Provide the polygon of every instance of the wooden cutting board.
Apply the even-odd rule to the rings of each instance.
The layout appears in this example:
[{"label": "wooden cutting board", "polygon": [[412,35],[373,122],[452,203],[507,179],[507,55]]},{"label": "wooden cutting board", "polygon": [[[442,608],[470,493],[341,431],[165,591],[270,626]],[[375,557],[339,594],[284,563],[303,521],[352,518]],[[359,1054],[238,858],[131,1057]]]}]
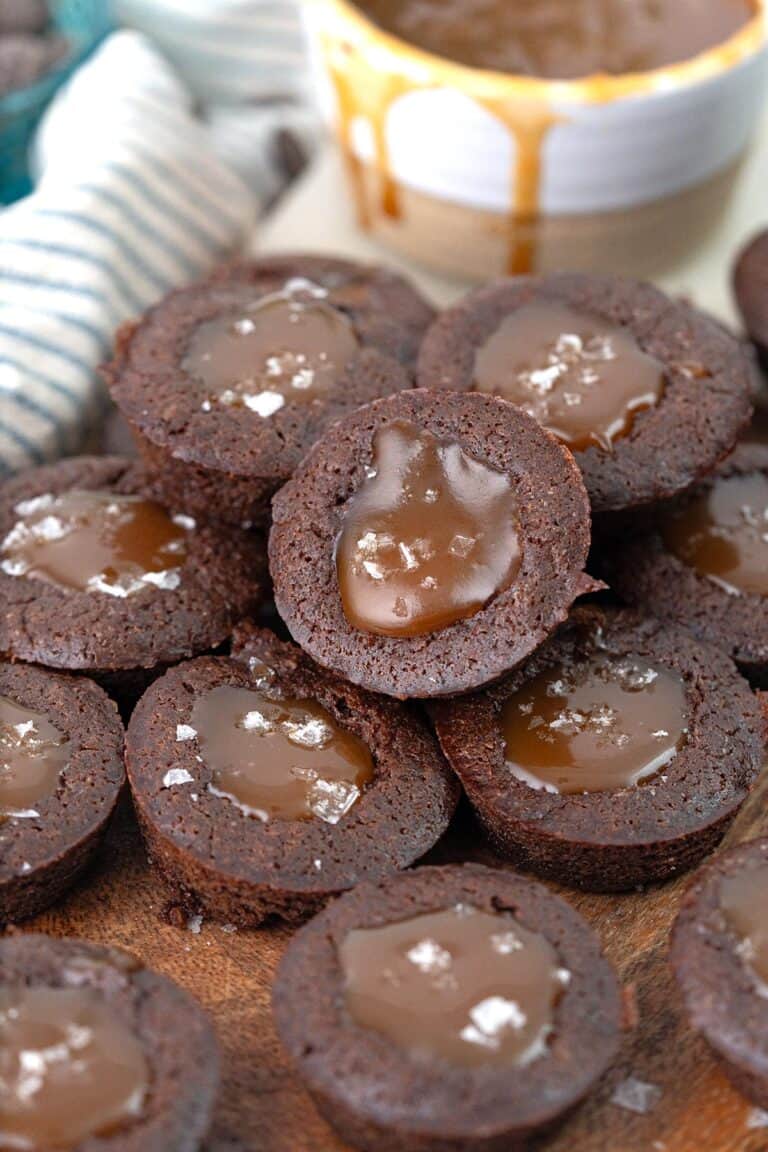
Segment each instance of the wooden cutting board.
[{"label": "wooden cutting board", "polygon": [[[320,1118],[283,1058],[270,1017],[270,984],[289,935],[282,927],[247,932],[209,922],[177,927],[168,922],[163,889],[146,862],[127,804],[109,835],[97,865],[63,905],[28,926],[57,935],[73,935],[125,947],[196,995],[214,1016],[224,1053],[223,1087],[213,1132],[205,1152],[342,1152],[344,1147]],[[760,1114],[731,1088],[704,1044],[686,1026],[666,962],[668,935],[687,878],[646,892],[617,897],[565,893],[594,926],[627,988],[633,990],[638,1023],[626,1036],[618,1064],[593,1096],[554,1134],[535,1146],[553,1152],[767,1152],[768,1115]],[[505,866],[485,845],[468,812],[462,810],[454,828],[428,859],[431,864],[470,859]],[[768,769],[725,842],[730,844],[768,832]]]}]

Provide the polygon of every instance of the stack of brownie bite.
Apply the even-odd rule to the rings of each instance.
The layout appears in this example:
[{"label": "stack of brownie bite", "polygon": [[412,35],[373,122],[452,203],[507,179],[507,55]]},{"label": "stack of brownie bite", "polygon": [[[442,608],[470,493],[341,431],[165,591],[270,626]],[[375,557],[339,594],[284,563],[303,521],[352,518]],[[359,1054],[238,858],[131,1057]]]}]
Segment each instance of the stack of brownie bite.
[{"label": "stack of brownie bite", "polygon": [[[62,66],[70,52],[70,47],[66,39],[51,28],[51,6],[44,0],[3,0],[0,4],[0,98],[34,84],[54,69]],[[10,113],[4,114],[10,121]]]},{"label": "stack of brownie bite", "polygon": [[[528,874],[582,889],[619,892],[667,880],[699,864],[717,845],[756,781],[763,762],[764,721],[757,692],[768,671],[768,448],[755,438],[737,445],[750,419],[755,371],[744,345],[714,320],[644,284],[578,274],[506,280],[479,289],[439,317],[401,276],[339,260],[297,255],[234,265],[167,298],[120,334],[105,376],[141,458],[78,457],[17,476],[0,490],[0,921],[20,922],[59,898],[94,856],[126,779],[151,862],[183,909],[253,929],[272,916],[303,925],[289,944],[274,987],[274,1017],[288,1055],[323,1114],[349,1145],[374,1152],[508,1152],[561,1118],[596,1085],[616,1057],[623,1021],[619,984],[592,930],[564,898]],[[156,1039],[178,990],[116,952],[20,934],[0,939],[0,1147],[47,1148],[51,1131],[65,1131],[66,1149],[194,1150],[204,1137],[216,1091],[215,1038],[196,1007],[182,1067]],[[759,843],[716,858],[695,882],[676,929],[673,962],[695,1026],[714,1042],[743,1091],[768,1106],[768,923],[768,845]],[[104,1092],[86,1097],[74,1047],[30,1105],[20,1056],[39,1042],[41,1019],[58,1036],[89,1020],[88,1056]],[[463,792],[504,865],[417,866],[450,828]],[[760,1024],[719,1041],[732,999]]]}]

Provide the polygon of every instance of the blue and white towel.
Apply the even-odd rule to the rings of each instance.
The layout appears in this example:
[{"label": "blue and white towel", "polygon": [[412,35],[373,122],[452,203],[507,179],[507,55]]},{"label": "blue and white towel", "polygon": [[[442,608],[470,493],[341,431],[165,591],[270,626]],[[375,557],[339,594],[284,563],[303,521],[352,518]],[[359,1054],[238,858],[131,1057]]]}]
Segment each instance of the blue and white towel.
[{"label": "blue and white towel", "polygon": [[120,22],[151,37],[198,100],[205,105],[253,103],[301,98],[308,96],[303,37],[298,0],[115,0],[114,8]]},{"label": "blue and white towel", "polygon": [[244,178],[263,204],[271,201],[279,190],[284,177],[273,161],[273,142],[276,130],[288,128],[309,153],[318,134],[318,118],[313,108],[299,0],[116,0],[114,7],[120,22],[147,35],[169,60],[198,103],[218,156]]},{"label": "blue and white towel", "polygon": [[[95,369],[108,354],[116,327],[144,310],[167,291],[200,275],[248,241],[261,203],[273,196],[277,183],[266,156],[270,131],[287,123],[300,134],[312,132],[313,118],[301,105],[303,78],[300,32],[291,0],[123,0],[117,5],[126,23],[152,30],[153,42],[138,30],[115,33],[73,79],[48,112],[36,142],[35,165],[40,179],[34,194],[0,214],[0,477],[78,449],[102,410],[103,394]],[[235,64],[274,38],[262,76],[258,67]],[[268,91],[284,100],[261,107],[253,103]],[[223,106],[199,108],[212,96],[228,100]],[[237,53],[237,29],[248,46]]]}]

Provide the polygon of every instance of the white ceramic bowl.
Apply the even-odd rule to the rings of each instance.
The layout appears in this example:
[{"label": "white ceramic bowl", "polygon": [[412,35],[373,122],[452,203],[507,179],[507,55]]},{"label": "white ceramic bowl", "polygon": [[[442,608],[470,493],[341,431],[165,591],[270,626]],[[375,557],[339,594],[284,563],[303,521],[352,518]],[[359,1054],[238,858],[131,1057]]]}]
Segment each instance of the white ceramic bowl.
[{"label": "white ceramic bowl", "polygon": [[755,0],[756,17],[730,40],[690,60],[648,73],[557,81],[509,75],[469,68],[421,51],[375,26],[348,0],[308,0],[307,15],[324,107],[335,128],[346,161],[361,226],[424,263],[470,277],[576,267],[639,273],[658,271],[683,257],[715,223],[763,107],[767,81],[766,0]]}]

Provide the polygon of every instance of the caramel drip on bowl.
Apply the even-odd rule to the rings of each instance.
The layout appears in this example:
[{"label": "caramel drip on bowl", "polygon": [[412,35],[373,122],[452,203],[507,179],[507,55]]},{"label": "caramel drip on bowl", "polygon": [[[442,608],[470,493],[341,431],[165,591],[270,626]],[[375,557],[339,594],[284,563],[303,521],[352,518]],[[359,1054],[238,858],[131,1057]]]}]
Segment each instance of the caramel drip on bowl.
[{"label": "caramel drip on bowl", "polygon": [[516,144],[516,153],[512,175],[512,205],[508,222],[508,243],[507,272],[511,275],[524,275],[532,273],[536,269],[537,229],[544,173],[543,164],[544,149],[550,130],[562,120],[547,108],[532,106],[525,110],[520,106],[511,107],[507,102],[486,100],[482,104],[508,131]]},{"label": "caramel drip on bowl", "polygon": [[[339,44],[327,37],[324,44],[327,64],[336,95],[339,139],[360,229],[371,231],[377,214],[392,220],[401,220],[404,213],[400,188],[392,169],[386,129],[389,112],[398,99],[407,94],[435,86],[433,82],[390,73],[373,74],[352,43]],[[489,98],[477,100],[509,133],[515,144],[515,157],[511,175],[512,205],[508,215],[508,247],[507,270],[512,275],[529,274],[536,267],[536,231],[543,174],[543,149],[550,131],[561,119],[547,107],[512,105],[508,102]],[[375,204],[371,204],[366,178],[366,165],[356,151],[353,138],[353,123],[358,118],[369,122],[374,146],[374,167],[379,183]]]},{"label": "caramel drip on bowl", "polygon": [[392,172],[390,155],[386,137],[387,115],[397,99],[423,86],[405,76],[382,72],[373,75],[352,44],[336,42],[326,37],[324,44],[327,65],[336,95],[338,119],[338,133],[343,156],[354,197],[359,225],[366,232],[373,226],[374,212],[369,202],[364,163],[357,154],[353,140],[353,125],[356,118],[367,121],[371,130],[375,154],[374,167],[379,180],[378,211],[387,218],[397,220],[402,216],[400,189]]}]

